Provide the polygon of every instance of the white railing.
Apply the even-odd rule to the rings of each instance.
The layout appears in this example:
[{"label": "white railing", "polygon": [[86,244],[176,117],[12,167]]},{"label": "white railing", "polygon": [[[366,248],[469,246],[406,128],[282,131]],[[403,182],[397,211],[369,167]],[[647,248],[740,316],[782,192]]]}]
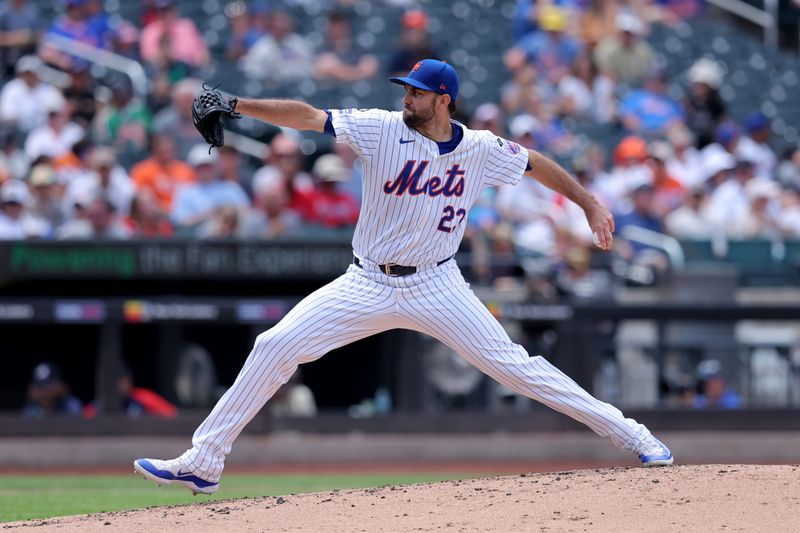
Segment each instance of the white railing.
[{"label": "white railing", "polygon": [[761,27],[764,32],[764,42],[766,46],[773,49],[777,49],[778,45],[778,0],[764,0],[764,11],[741,0],[705,0],[710,4],[746,20]]},{"label": "white railing", "polygon": [[627,240],[632,241],[661,250],[667,255],[673,268],[680,269],[684,267],[685,263],[685,256],[682,248],[678,240],[671,236],[656,232],[637,226],[626,226],[620,231],[620,235]]},{"label": "white railing", "polygon": [[43,37],[43,46],[52,47],[63,53],[83,59],[111,70],[125,74],[130,79],[134,94],[141,99],[145,99],[148,92],[148,80],[144,69],[139,62],[100,48],[96,47],[59,35],[48,33]]},{"label": "white railing", "polygon": [[[134,95],[141,100],[145,101],[149,88],[149,83],[145,70],[139,62],[112,52],[58,35],[47,33],[43,39],[43,45],[54,48],[63,53],[71,55],[101,66],[107,69],[122,73],[130,79]],[[226,131],[227,144],[234,147],[240,152],[262,160],[269,152],[268,145],[244,135]],[[63,73],[55,69],[47,68],[44,79],[58,86],[65,87],[68,82],[68,77]]]}]

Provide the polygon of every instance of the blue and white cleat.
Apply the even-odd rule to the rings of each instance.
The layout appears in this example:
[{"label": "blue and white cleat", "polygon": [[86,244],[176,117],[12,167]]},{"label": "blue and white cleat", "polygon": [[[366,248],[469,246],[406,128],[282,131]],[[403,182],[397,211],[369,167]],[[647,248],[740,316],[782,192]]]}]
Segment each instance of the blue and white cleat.
[{"label": "blue and white cleat", "polygon": [[651,435],[640,442],[637,452],[643,467],[664,466],[669,466],[673,464],[673,454],[667,446]]},{"label": "blue and white cleat", "polygon": [[211,495],[218,490],[218,483],[206,481],[192,473],[179,459],[163,460],[145,458],[141,458],[134,461],[134,470],[145,478],[155,482],[160,485],[178,484],[188,489],[195,495],[199,493]]}]

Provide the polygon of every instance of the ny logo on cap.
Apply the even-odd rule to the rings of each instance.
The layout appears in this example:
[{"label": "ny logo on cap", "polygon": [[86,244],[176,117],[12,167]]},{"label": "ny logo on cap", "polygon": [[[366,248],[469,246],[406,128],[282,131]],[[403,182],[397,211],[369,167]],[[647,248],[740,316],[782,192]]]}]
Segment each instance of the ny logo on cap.
[{"label": "ny logo on cap", "polygon": [[420,69],[422,64],[422,61],[418,61],[413,67],[411,70],[412,72],[416,71]]}]

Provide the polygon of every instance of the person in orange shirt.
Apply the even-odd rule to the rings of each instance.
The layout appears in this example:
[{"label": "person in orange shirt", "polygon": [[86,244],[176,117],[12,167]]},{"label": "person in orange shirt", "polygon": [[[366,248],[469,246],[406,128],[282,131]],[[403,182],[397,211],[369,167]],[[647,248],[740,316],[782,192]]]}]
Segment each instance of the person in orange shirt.
[{"label": "person in orange shirt", "polygon": [[147,189],[151,191],[162,208],[167,212],[171,211],[174,192],[177,186],[184,183],[193,183],[196,178],[194,170],[190,165],[176,158],[175,153],[176,149],[174,140],[170,136],[164,135],[152,135],[150,143],[151,157],[135,165],[132,169],[130,174],[137,190]]}]

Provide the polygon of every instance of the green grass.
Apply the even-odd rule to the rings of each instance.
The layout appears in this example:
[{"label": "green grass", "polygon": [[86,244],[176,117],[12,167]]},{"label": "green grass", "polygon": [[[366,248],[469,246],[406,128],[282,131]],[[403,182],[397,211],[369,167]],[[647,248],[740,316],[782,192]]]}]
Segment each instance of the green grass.
[{"label": "green grass", "polygon": [[[194,496],[184,488],[172,486],[156,487],[153,483],[133,475],[32,475],[0,475],[0,522],[69,515],[134,509],[155,506],[193,503],[209,501],[209,496]],[[226,475],[217,493],[210,497],[211,500],[260,496],[273,496],[341,489],[417,483],[471,477],[467,475],[441,474],[323,474],[304,475],[292,474],[248,475]]]}]

